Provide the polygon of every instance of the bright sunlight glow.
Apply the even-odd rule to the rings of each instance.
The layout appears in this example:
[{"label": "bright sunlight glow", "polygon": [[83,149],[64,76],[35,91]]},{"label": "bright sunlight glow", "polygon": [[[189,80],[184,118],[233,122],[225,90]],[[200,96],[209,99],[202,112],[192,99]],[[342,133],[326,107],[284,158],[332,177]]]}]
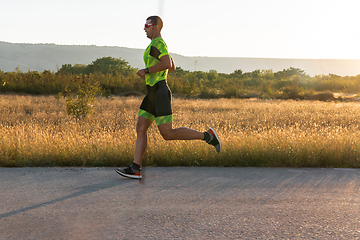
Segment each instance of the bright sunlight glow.
[{"label": "bright sunlight glow", "polygon": [[123,0],[104,0],[100,1],[90,0],[35,0],[31,1],[19,0],[3,1],[0,19],[2,27],[1,41],[17,43],[50,43],[72,45],[118,46],[134,48],[146,48],[148,41],[143,30],[143,24],[149,15],[160,14],[164,21],[163,35],[171,52],[189,56],[232,57],[293,58],[354,59],[360,59],[360,35],[358,29],[360,25],[360,18],[357,13],[360,8],[360,0],[276,0],[272,1],[264,0],[220,0],[160,0],[156,1],[142,0],[127,1]]}]

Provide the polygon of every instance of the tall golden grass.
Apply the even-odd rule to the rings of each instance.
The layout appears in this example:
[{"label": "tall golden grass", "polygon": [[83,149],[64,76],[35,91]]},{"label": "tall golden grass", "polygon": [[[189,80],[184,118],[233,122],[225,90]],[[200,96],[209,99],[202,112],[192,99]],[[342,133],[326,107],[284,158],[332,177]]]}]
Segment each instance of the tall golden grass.
[{"label": "tall golden grass", "polygon": [[[216,153],[215,149],[202,141],[163,141],[154,123],[149,132],[149,143],[143,164],[154,166],[248,166],[271,167],[360,167],[359,145],[360,141],[359,127],[360,105],[355,102],[342,103],[313,101],[238,99],[205,100],[173,98],[174,127],[186,126],[204,132],[211,126],[216,129],[222,141],[223,148],[220,154]],[[136,133],[135,129],[138,110],[142,97],[122,97],[100,98],[94,105],[95,114],[84,120],[75,120],[66,114],[66,104],[64,99],[57,100],[52,96],[26,96],[9,94],[0,96],[0,167],[41,166],[123,166],[132,162]]]}]

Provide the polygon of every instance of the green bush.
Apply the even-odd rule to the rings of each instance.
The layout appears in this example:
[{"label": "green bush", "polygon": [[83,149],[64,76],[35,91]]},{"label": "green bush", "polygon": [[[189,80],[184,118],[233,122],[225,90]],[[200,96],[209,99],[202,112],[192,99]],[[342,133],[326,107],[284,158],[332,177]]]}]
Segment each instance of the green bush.
[{"label": "green bush", "polygon": [[[241,70],[236,70],[230,74],[219,73],[213,69],[208,72],[197,71],[191,72],[177,66],[176,70],[168,75],[168,83],[173,93],[191,97],[210,98],[238,98],[255,96],[259,98],[286,99],[302,99],[307,97],[311,93],[327,91],[352,93],[356,94],[360,92],[360,75],[349,77],[341,77],[333,74],[311,77],[306,74],[304,70],[293,68],[286,69],[274,73],[272,70],[255,70],[251,72],[244,72]],[[64,64],[56,73],[46,70],[40,73],[35,71],[21,72],[18,67],[14,72],[4,72],[0,71],[0,92],[4,93],[9,92],[35,94],[56,94],[60,92],[69,91],[78,91],[78,87],[73,80],[77,76],[89,76],[92,80],[97,82],[102,89],[104,94],[145,94],[147,90],[143,79],[137,76],[137,69],[131,67],[125,60],[107,57],[97,59],[88,65],[75,64],[74,66],[70,64]]]},{"label": "green bush", "polygon": [[83,76],[74,78],[74,82],[76,87],[76,91],[67,90],[63,93],[66,98],[67,112],[68,114],[77,118],[77,119],[86,118],[90,114],[94,113],[93,106],[92,104],[96,101],[96,96],[101,93],[101,88],[99,83],[91,80],[89,76]]}]

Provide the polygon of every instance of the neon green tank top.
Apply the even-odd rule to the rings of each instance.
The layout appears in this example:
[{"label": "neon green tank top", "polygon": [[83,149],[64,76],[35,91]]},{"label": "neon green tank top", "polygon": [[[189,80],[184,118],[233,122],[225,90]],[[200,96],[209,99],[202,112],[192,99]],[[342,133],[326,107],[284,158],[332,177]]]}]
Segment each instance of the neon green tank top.
[{"label": "neon green tank top", "polygon": [[[162,56],[169,55],[167,46],[165,42],[162,38],[158,37],[158,38],[153,39],[150,44],[146,49],[143,57],[145,65],[145,68],[151,67],[157,64]],[[154,73],[150,73],[145,75],[146,83],[148,85],[153,86],[158,82],[167,78],[168,70],[167,68],[166,70]]]}]

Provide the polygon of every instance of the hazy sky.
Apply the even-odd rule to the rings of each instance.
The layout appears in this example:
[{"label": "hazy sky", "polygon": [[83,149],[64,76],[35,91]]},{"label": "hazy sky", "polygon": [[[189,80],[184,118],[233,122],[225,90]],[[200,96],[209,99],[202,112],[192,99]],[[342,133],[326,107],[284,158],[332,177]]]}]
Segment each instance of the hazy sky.
[{"label": "hazy sky", "polygon": [[1,13],[0,18],[0,41],[19,43],[51,43],[73,45],[118,46],[145,49],[149,43],[143,28],[146,18],[151,15],[160,15],[164,21],[162,35],[167,43],[170,52],[177,53],[185,56],[238,57],[291,58],[360,59],[360,19],[359,14],[360,0],[222,0],[63,0],[0,0]]}]

